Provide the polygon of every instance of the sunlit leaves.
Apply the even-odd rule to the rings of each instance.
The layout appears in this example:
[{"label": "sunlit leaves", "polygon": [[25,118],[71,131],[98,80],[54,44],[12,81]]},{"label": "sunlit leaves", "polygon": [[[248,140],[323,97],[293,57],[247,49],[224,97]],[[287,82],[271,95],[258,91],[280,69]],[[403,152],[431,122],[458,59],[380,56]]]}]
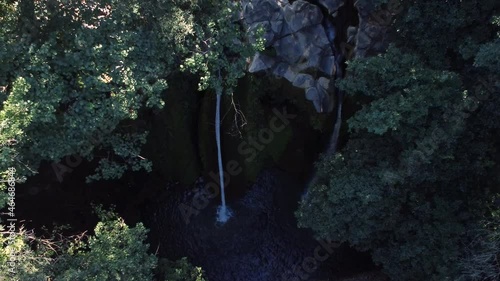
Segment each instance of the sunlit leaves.
[{"label": "sunlit leaves", "polygon": [[[2,121],[12,127],[23,127],[24,138],[19,138],[17,146],[9,148],[11,155],[17,156],[17,161],[35,172],[40,160],[57,160],[68,154],[81,153],[85,157],[90,156],[94,145],[108,149],[113,148],[114,143],[92,143],[88,137],[100,128],[107,127],[120,131],[119,121],[137,119],[139,110],[144,107],[162,107],[160,93],[166,88],[164,60],[153,47],[152,41],[158,40],[145,27],[145,21],[140,25],[135,24],[144,17],[140,14],[139,2],[119,2],[109,1],[96,4],[87,4],[79,2],[41,2],[31,7],[24,2],[19,17],[25,17],[23,23],[37,27],[26,40],[20,42],[8,39],[24,35],[24,29],[12,30],[0,38],[6,42],[12,42],[0,56],[2,63],[8,65],[7,72],[0,73],[0,84],[6,84],[11,102],[4,104],[4,111],[15,110],[8,105],[24,108],[28,112],[24,115],[4,113]],[[28,90],[21,92],[15,82],[22,78]],[[26,14],[32,12],[36,15],[30,23]],[[104,133],[112,137],[114,130],[109,130]],[[7,166],[14,156],[2,163]],[[111,126],[104,125],[111,122]]]},{"label": "sunlit leaves", "polygon": [[[232,90],[236,85],[237,80],[243,76],[246,64],[246,59],[254,54],[255,51],[263,47],[259,44],[252,44],[246,43],[248,39],[245,34],[241,31],[236,15],[240,7],[230,1],[207,1],[203,3],[203,7],[210,11],[206,16],[198,18],[193,18],[195,22],[192,23],[193,33],[186,37],[186,43],[183,47],[186,53],[186,57],[179,67],[182,70],[200,74],[199,90],[212,89],[218,92],[225,88],[226,94],[232,94]],[[231,8],[232,4],[237,6]]]}]

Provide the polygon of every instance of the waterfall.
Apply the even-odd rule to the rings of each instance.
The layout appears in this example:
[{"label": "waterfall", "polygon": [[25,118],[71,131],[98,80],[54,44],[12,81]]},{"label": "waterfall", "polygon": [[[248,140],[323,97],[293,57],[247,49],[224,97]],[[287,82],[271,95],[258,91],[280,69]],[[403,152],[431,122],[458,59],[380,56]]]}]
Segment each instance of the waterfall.
[{"label": "waterfall", "polygon": [[[342,110],[343,100],[344,94],[342,90],[336,88],[337,100],[337,112],[336,121],[334,126],[334,130],[332,134],[328,149],[327,148],[327,153],[331,155],[336,153],[337,150],[339,134],[342,121]],[[343,54],[338,54],[335,62],[337,71],[334,79],[339,80],[343,78],[343,71],[341,67],[341,63],[344,58]]]},{"label": "waterfall", "polygon": [[336,153],[337,151],[338,142],[340,129],[342,121],[341,114],[342,116],[342,111],[343,93],[342,91],[337,89],[337,111],[336,120],[332,134],[327,151],[327,154],[331,155]]},{"label": "waterfall", "polygon": [[[337,104],[336,118],[333,131],[327,148],[326,147],[325,153],[328,155],[333,155],[337,152],[338,142],[342,120],[342,112],[344,93],[343,91],[335,87],[334,94],[336,94]],[[344,55],[336,50],[334,43],[334,40],[336,35],[336,31],[334,26],[329,20],[325,20],[323,23],[326,35],[329,40],[331,44],[332,52],[336,55],[335,64],[335,80],[339,80],[343,78],[343,71],[341,67],[342,62],[344,59]],[[317,172],[318,171],[314,170],[309,182],[306,185],[306,189],[301,198],[302,201],[307,198],[308,192],[308,188],[314,186],[317,181]]]},{"label": "waterfall", "polygon": [[[222,157],[221,152],[220,129],[220,107],[222,92],[220,88],[217,92],[216,110],[215,125],[216,138],[218,159],[218,163],[220,183],[221,199],[221,204],[217,210],[217,222],[223,223],[227,222],[231,215],[231,213],[228,209],[226,205],[225,197],[225,193],[224,189],[225,185],[223,173]],[[219,78],[220,80],[220,73]]]}]

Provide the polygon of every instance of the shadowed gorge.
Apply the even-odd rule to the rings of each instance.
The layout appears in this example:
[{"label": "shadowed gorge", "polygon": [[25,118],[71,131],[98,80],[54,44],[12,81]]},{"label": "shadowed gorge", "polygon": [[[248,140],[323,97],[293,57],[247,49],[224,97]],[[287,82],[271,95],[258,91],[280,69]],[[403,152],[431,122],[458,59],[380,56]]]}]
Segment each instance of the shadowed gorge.
[{"label": "shadowed gorge", "polygon": [[500,219],[500,2],[493,0],[432,1],[394,0],[155,0],[49,1],[0,0],[0,281],[367,281],[499,281]]}]

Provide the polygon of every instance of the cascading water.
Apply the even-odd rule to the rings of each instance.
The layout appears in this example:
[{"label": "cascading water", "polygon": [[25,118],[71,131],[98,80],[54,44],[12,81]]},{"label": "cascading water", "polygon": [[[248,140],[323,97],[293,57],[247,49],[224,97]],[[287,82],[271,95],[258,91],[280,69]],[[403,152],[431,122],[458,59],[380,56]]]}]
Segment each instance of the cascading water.
[{"label": "cascading water", "polygon": [[[343,91],[339,89],[335,89],[337,97],[337,111],[336,120],[327,152],[329,154],[335,154],[337,150],[339,134],[342,121],[342,111],[343,99],[344,95]],[[343,57],[340,53],[337,60],[336,58],[336,69],[337,67],[336,79],[341,79],[343,75],[340,62],[342,61]]]},{"label": "cascading water", "polygon": [[[225,198],[225,193],[224,189],[225,185],[223,173],[222,158],[221,152],[220,129],[220,107],[222,92],[223,91],[219,89],[217,92],[216,111],[215,124],[216,138],[218,159],[218,163],[220,183],[221,199],[221,204],[217,210],[217,222],[222,223],[226,223],[231,216],[231,211],[227,208]],[[219,78],[220,80],[220,73]]]},{"label": "cascading water", "polygon": [[[335,41],[337,38],[337,30],[331,20],[329,18],[327,13],[322,23],[325,33],[325,34],[329,41],[332,52],[336,56],[335,63],[335,71],[334,76],[335,80],[339,80],[343,78],[343,74],[342,63],[344,59],[344,55],[335,45]],[[337,102],[336,111],[336,118],[333,131],[327,148],[325,150],[325,154],[329,155],[333,155],[337,152],[338,142],[342,120],[342,111],[344,94],[343,91],[335,87],[333,95],[334,94]],[[315,185],[317,181],[317,175],[315,170],[306,186],[310,187]],[[301,197],[302,200],[306,199],[308,193],[306,188]],[[316,3],[316,1],[312,1]]]}]

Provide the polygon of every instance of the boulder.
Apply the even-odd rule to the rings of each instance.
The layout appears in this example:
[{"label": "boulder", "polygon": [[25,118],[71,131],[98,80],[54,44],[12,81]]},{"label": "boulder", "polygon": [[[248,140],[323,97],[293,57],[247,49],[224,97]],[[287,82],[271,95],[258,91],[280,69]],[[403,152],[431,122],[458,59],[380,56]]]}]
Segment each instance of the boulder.
[{"label": "boulder", "polygon": [[[267,49],[274,49],[276,56],[272,57],[258,54],[254,57],[249,67],[249,72],[268,71],[278,77],[287,79],[296,87],[304,89],[306,98],[311,101],[318,112],[331,111],[333,107],[334,80],[342,77],[342,70],[339,66],[343,58],[332,43],[337,35],[336,27],[329,21],[322,22],[324,17],[321,9],[326,9],[331,16],[335,16],[341,7],[345,4],[345,0],[318,0],[314,1],[298,0],[293,1],[285,0],[242,0],[242,17],[249,32],[262,26],[265,31],[264,35]],[[388,24],[392,16],[398,13],[401,9],[388,10],[384,11],[376,10],[374,5],[369,1],[355,1],[359,16],[359,27],[350,26],[347,30],[347,45],[341,46],[342,50],[351,47],[343,55],[362,57],[382,52],[387,46]]]},{"label": "boulder", "polygon": [[275,12],[280,12],[281,8],[275,1],[271,0],[253,0],[251,1],[246,1],[246,3],[243,3],[243,17],[247,25],[250,25],[256,22],[269,21],[272,17]]},{"label": "boulder", "polygon": [[285,63],[281,62],[277,64],[272,71],[272,72],[276,77],[280,78],[284,77],[289,67],[289,65]]},{"label": "boulder", "polygon": [[317,112],[322,112],[322,100],[316,87],[311,87],[307,89],[306,90],[305,95],[307,100],[312,101],[315,108]]},{"label": "boulder", "polygon": [[312,45],[316,46],[321,49],[325,49],[331,52],[330,42],[326,35],[326,33],[322,25],[318,24],[303,29],[299,32],[296,33],[298,39],[301,46],[305,46]]},{"label": "boulder", "polygon": [[320,77],[317,81],[319,82],[316,84],[325,90],[327,90],[333,88],[331,84],[331,80],[327,78],[323,77]]},{"label": "boulder", "polygon": [[[267,49],[274,49],[276,55],[272,58],[258,53],[253,59],[249,68],[249,72],[268,71],[278,77],[287,79],[296,87],[305,89],[305,98],[313,102],[315,108],[319,113],[332,110],[331,94],[333,91],[333,80],[338,74],[336,59],[338,59],[337,52],[332,43],[336,35],[335,27],[327,22],[323,23],[323,14],[320,9],[320,5],[324,6],[330,13],[334,13],[343,5],[345,0],[319,0],[318,5],[302,0],[296,0],[291,4],[286,0],[243,0],[243,16],[248,30],[254,30],[261,26],[264,27]],[[326,76],[318,79],[317,76]]]},{"label": "boulder", "polygon": [[344,5],[345,4],[344,0],[318,0],[318,3],[322,6],[326,8],[328,10],[329,14],[332,14],[338,11],[338,9]]},{"label": "boulder", "polygon": [[293,70],[291,66],[289,66],[285,72],[283,76],[286,79],[290,82],[293,82],[298,74],[297,72]]},{"label": "boulder", "polygon": [[270,23],[272,32],[275,34],[280,35],[282,33],[284,22],[283,20],[278,20],[276,21],[271,21]]},{"label": "boulder", "polygon": [[304,51],[302,46],[300,46],[297,42],[296,36],[293,34],[284,37],[277,41],[273,46],[275,48],[277,56],[284,61],[290,64],[294,64],[299,61],[302,56]]},{"label": "boulder", "polygon": [[270,69],[275,63],[274,59],[265,55],[258,53],[254,56],[254,57],[251,63],[248,71],[251,73],[259,72],[260,71]]},{"label": "boulder", "polygon": [[309,74],[302,74],[303,73],[296,75],[296,76],[293,82],[293,86],[304,89],[309,88],[314,86],[314,78]]},{"label": "boulder", "polygon": [[286,21],[289,25],[292,32],[297,32],[303,28],[321,23],[323,19],[323,15],[319,7],[302,0],[299,0],[290,5],[285,6],[284,11],[284,17]]}]

